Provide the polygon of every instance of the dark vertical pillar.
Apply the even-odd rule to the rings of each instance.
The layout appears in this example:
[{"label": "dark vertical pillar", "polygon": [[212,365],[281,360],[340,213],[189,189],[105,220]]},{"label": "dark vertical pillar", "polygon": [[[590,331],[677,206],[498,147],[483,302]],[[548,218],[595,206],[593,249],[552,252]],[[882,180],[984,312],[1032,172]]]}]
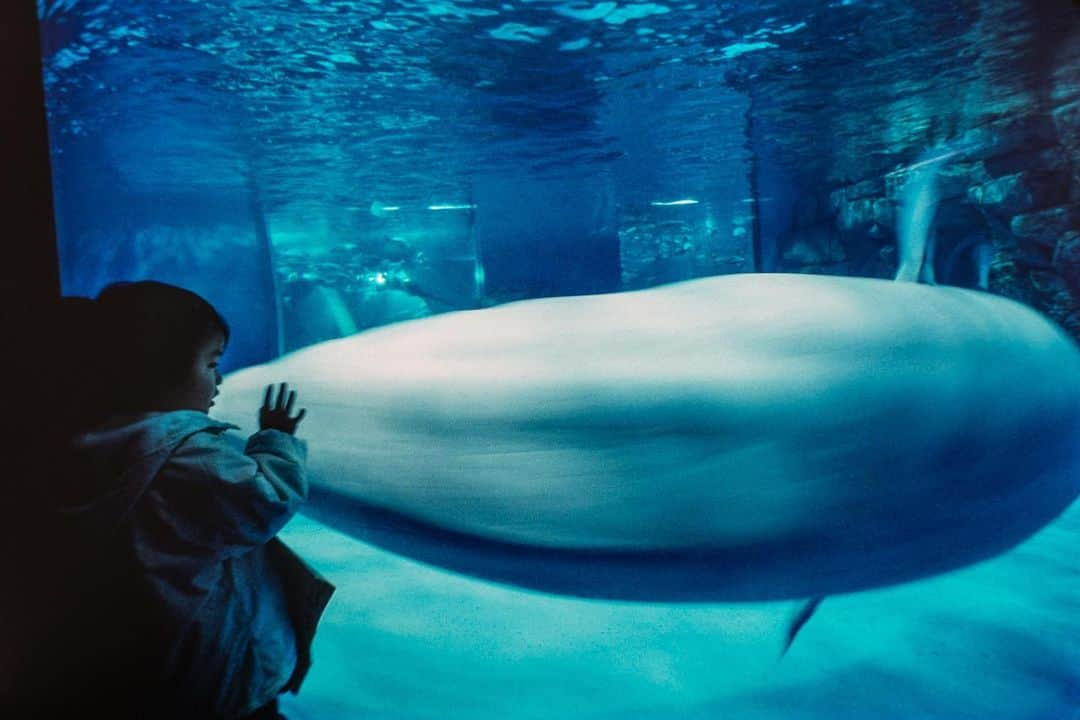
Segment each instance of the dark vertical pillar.
[{"label": "dark vertical pillar", "polygon": [[265,362],[281,356],[284,352],[283,312],[281,299],[276,282],[272,243],[266,219],[259,187],[252,171],[248,175],[248,197],[256,243],[255,273],[259,281],[256,283],[261,296],[254,306],[263,308],[262,327],[258,337],[261,341],[260,346],[250,348],[251,357],[249,363]]},{"label": "dark vertical pillar", "polygon": [[728,73],[726,79],[727,85],[737,92],[745,94],[747,101],[744,119],[744,147],[748,156],[748,175],[750,223],[750,240],[752,251],[752,272],[771,272],[776,266],[763,244],[761,210],[761,164],[760,157],[761,147],[757,136],[756,115],[758,108],[757,94],[750,78],[752,74],[751,68],[744,62],[738,62],[735,70]]},{"label": "dark vertical pillar", "polygon": [[759,162],[757,153],[754,146],[754,120],[753,116],[754,108],[753,93],[751,93],[746,112],[745,137],[745,146],[749,154],[749,162],[748,181],[750,192],[751,231],[751,242],[753,254],[753,272],[762,272],[766,270],[764,253],[762,248],[759,189]]},{"label": "dark vertical pillar", "polygon": [[14,309],[8,298],[16,298],[26,301],[58,297],[60,292],[55,226],[53,211],[47,123],[42,75],[39,31],[34,0],[10,0],[0,5],[0,43],[3,60],[3,153],[3,196],[7,211],[2,219],[5,230],[5,253],[7,261],[0,275],[0,285],[6,309]]},{"label": "dark vertical pillar", "polygon": [[32,586],[32,570],[40,566],[37,554],[49,545],[35,526],[35,501],[51,480],[48,463],[57,453],[48,441],[56,431],[59,414],[53,404],[58,395],[56,354],[51,349],[55,340],[50,303],[59,299],[60,291],[55,225],[52,203],[50,160],[40,53],[40,37],[34,0],[8,0],[0,5],[0,76],[2,84],[2,114],[0,168],[3,175],[2,195],[3,261],[0,265],[0,374],[4,379],[4,411],[0,417],[0,435],[4,438],[5,470],[0,480],[0,490],[9,508],[18,508],[0,526],[0,548],[20,548],[3,574],[4,591],[0,591],[0,637],[4,638],[0,654],[0,688],[11,690],[12,653],[29,648],[37,637],[20,644],[22,624],[28,616],[27,594],[15,585]]},{"label": "dark vertical pillar", "polygon": [[776,132],[759,114],[761,102],[753,85],[747,87],[749,101],[746,118],[746,148],[749,154],[749,184],[752,216],[750,228],[754,259],[755,272],[773,273],[781,269],[781,244],[791,222],[793,209],[803,187],[798,177],[794,177],[782,161],[774,136]]},{"label": "dark vertical pillar", "polygon": [[473,308],[479,308],[484,306],[486,291],[486,273],[484,261],[476,231],[475,195],[472,180],[468,179],[467,202],[473,209],[469,211],[467,224],[468,242],[472,256],[473,266]]}]

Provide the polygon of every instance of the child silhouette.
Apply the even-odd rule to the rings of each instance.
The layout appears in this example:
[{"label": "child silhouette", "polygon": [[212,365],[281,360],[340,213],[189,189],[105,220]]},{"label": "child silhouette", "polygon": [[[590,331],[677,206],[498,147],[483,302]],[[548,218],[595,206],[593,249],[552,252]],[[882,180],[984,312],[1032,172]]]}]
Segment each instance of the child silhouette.
[{"label": "child silhouette", "polygon": [[217,366],[230,336],[228,325],[207,301],[187,289],[146,281],[108,286],[94,301],[97,347],[91,350],[104,361],[93,372],[95,407],[72,440],[63,475],[56,481],[55,516],[68,556],[59,562],[55,608],[47,642],[36,644],[37,672],[29,671],[21,692],[35,708],[60,708],[89,716],[100,710],[107,716],[211,718],[278,717],[275,698],[284,690],[297,691],[310,664],[310,646],[317,622],[334,589],[275,537],[306,499],[305,443],[294,435],[306,411],[293,412],[297,395],[284,383],[268,387],[258,415],[260,430],[245,441],[230,432],[236,428],[208,416],[222,378]]}]

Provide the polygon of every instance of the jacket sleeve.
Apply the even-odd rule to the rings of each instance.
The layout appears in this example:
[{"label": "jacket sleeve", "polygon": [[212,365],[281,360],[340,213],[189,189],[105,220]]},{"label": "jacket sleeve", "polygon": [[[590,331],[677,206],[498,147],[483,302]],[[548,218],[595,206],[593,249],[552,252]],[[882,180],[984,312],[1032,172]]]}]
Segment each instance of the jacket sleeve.
[{"label": "jacket sleeve", "polygon": [[144,544],[154,546],[158,559],[169,565],[168,556],[214,562],[237,556],[266,543],[280,531],[307,497],[308,488],[305,470],[306,445],[303,441],[278,430],[263,430],[252,435],[243,448],[232,436],[211,432],[198,432],[189,437],[175,449],[150,486],[144,498],[139,533]]}]

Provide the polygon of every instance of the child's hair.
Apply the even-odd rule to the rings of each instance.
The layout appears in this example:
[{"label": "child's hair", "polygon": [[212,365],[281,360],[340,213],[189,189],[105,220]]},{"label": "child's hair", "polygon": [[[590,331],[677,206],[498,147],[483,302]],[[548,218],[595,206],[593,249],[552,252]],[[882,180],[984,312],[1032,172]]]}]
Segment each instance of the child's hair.
[{"label": "child's hair", "polygon": [[146,410],[146,404],[162,390],[182,384],[187,378],[200,345],[212,337],[215,332],[223,333],[226,343],[229,337],[229,325],[208,301],[195,293],[179,287],[155,281],[116,282],[104,288],[95,300],[99,340],[102,344],[103,376],[107,390],[103,403],[105,412]]}]

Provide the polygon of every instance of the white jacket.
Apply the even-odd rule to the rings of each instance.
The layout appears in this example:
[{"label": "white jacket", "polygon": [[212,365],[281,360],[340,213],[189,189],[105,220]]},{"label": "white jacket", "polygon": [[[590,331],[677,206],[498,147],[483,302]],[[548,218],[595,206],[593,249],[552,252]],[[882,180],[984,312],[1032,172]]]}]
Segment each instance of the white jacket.
[{"label": "white jacket", "polygon": [[[128,673],[158,717],[169,712],[186,717],[236,717],[250,713],[286,689],[297,691],[310,663],[310,646],[316,624],[334,589],[275,537],[306,499],[305,442],[276,429],[257,432],[244,442],[229,426],[194,410],[130,416],[75,438],[69,477],[60,503],[64,532],[83,572],[73,572],[70,586],[81,596],[102,599],[80,603],[68,613],[93,626],[87,657],[75,665],[97,677],[84,681],[84,688],[116,688]],[[95,662],[94,657],[106,657],[115,662]]]}]

